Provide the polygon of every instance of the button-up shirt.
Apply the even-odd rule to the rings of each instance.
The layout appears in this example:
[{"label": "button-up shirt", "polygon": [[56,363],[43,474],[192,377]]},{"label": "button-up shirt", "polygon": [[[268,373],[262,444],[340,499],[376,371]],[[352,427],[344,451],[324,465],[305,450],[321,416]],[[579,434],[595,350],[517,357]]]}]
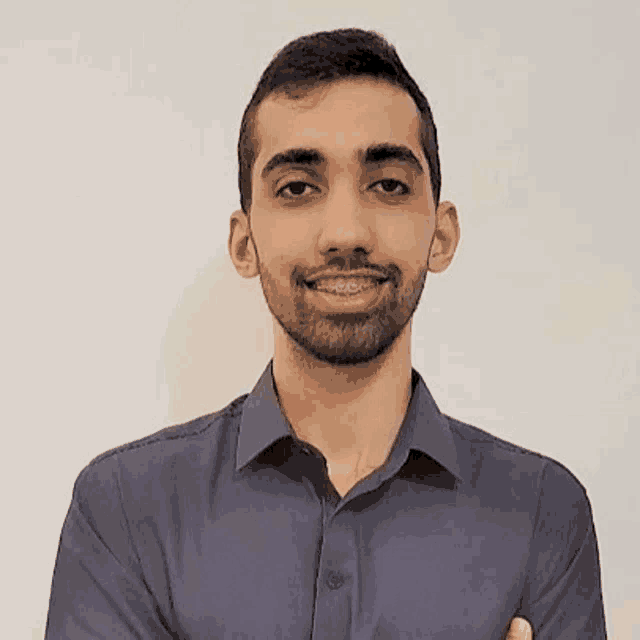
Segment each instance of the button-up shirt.
[{"label": "button-up shirt", "polygon": [[386,462],[341,497],[328,477],[326,460],[316,448],[298,439],[280,407],[271,360],[252,392],[238,397],[222,410],[111,450],[94,459],[78,476],[62,533],[54,572],[45,640],[132,639],[390,639],[411,638],[500,639],[516,614],[530,621],[536,639],[606,638],[598,550],[589,500],[581,483],[558,462],[509,443],[441,413],[418,371],[412,370],[412,392],[408,410]]}]

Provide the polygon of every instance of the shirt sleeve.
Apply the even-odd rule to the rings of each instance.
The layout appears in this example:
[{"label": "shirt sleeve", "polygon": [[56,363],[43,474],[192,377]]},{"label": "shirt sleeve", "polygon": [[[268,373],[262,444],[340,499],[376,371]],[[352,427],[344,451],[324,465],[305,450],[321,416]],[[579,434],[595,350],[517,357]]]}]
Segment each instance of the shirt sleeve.
[{"label": "shirt sleeve", "polygon": [[84,469],[76,480],[71,503],[62,529],[53,576],[45,636],[45,640],[90,640],[101,639],[144,640],[178,638],[170,630],[151,592],[146,586],[139,559],[131,542],[127,521],[121,504],[117,459],[114,455]]},{"label": "shirt sleeve", "polygon": [[585,490],[575,477],[558,463],[549,462],[542,473],[537,518],[531,546],[524,595],[519,614],[532,624],[534,640],[551,639],[555,640],[582,639],[597,640],[606,639],[606,634],[598,548],[590,503]]}]

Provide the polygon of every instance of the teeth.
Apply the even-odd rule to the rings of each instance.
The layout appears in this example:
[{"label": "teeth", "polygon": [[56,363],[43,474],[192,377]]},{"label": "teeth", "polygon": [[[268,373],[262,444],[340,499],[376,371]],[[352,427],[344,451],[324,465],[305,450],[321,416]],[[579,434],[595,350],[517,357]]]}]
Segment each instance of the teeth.
[{"label": "teeth", "polygon": [[377,284],[377,279],[366,277],[358,277],[356,278],[341,278],[321,279],[316,284],[316,289],[322,291],[347,295],[354,294],[373,287]]}]

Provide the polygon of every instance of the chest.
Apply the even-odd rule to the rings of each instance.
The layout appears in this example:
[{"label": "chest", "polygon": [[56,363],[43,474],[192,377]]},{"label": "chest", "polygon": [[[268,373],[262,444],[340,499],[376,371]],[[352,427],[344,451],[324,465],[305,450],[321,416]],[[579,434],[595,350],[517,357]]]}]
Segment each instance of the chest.
[{"label": "chest", "polygon": [[434,495],[411,508],[394,510],[391,499],[383,509],[368,510],[364,501],[358,509],[344,509],[331,515],[326,511],[247,508],[217,516],[172,547],[174,570],[171,589],[180,626],[189,637],[306,638],[390,638],[413,637],[450,638],[453,629],[469,638],[494,638],[515,612],[521,591],[530,528],[527,515],[503,514],[437,500]]}]

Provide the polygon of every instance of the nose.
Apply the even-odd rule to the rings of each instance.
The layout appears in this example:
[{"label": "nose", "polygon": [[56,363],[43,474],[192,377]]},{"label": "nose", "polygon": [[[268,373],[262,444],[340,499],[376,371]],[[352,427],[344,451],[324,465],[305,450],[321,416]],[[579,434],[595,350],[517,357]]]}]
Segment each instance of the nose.
[{"label": "nose", "polygon": [[367,256],[374,251],[374,216],[360,200],[357,189],[346,181],[335,187],[332,196],[328,199],[319,219],[320,231],[318,242],[319,251],[324,255],[345,255],[363,251]]}]

